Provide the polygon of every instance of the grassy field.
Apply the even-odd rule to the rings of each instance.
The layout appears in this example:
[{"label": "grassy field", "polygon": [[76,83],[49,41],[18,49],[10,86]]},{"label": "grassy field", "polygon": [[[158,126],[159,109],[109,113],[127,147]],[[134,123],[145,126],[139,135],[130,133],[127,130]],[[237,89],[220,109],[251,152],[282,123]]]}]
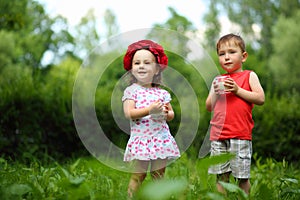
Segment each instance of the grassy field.
[{"label": "grassy field", "polygon": [[[93,199],[118,200],[127,199],[127,186],[130,174],[112,169],[102,164],[96,159],[92,157],[86,157],[77,159],[71,159],[61,164],[54,161],[44,164],[37,160],[33,159],[26,165],[18,162],[14,162],[0,158],[0,199],[8,199],[17,200],[32,199],[36,200],[47,199],[73,200],[86,199]],[[223,183],[228,195],[219,194],[215,188],[215,177],[207,174],[207,168],[212,164],[220,162],[228,158],[229,155],[220,157],[199,159],[193,160],[184,154],[180,159],[169,165],[166,171],[165,179],[161,181],[152,182],[148,175],[135,199],[155,200],[170,199],[186,199],[190,200],[199,199],[261,199],[265,200],[270,199],[300,199],[300,171],[285,161],[278,162],[272,159],[263,160],[254,156],[254,160],[252,168],[252,177],[251,181],[252,187],[249,197],[241,190],[237,186],[233,178],[230,183]]]}]

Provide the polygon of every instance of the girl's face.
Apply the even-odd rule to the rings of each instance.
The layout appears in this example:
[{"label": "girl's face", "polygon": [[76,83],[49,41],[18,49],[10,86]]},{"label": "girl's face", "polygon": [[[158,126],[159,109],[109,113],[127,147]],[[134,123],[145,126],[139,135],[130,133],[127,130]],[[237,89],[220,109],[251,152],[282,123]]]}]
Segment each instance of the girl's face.
[{"label": "girl's face", "polygon": [[159,68],[156,62],[155,56],[148,50],[143,49],[136,51],[136,52],[133,57],[132,62],[132,70],[131,72],[133,76],[137,79],[137,84],[143,85],[145,87],[151,87],[152,81],[153,81],[153,77],[159,73]]},{"label": "girl's face", "polygon": [[241,48],[233,43],[234,42],[227,42],[225,43],[220,45],[220,47],[218,51],[219,62],[222,68],[229,73],[234,73],[242,71],[242,63],[246,61],[248,55],[247,52],[242,52]]}]

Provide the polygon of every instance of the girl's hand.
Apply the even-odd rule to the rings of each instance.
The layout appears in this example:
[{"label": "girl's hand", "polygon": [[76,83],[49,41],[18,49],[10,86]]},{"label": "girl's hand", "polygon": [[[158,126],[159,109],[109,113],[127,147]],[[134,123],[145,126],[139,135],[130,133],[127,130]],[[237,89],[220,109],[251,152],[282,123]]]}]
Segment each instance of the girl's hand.
[{"label": "girl's hand", "polygon": [[160,101],[162,100],[158,100],[156,101],[149,106],[149,114],[158,114],[163,112],[163,106],[164,104]]},{"label": "girl's hand", "polygon": [[168,107],[168,105],[164,104],[163,107],[162,114],[165,120],[166,118],[167,120],[169,110]]},{"label": "girl's hand", "polygon": [[151,118],[155,120],[166,120],[168,119],[169,109],[169,108],[167,104],[163,104],[163,103],[159,101],[158,103],[156,100],[156,102],[150,105],[151,110],[150,111]]}]

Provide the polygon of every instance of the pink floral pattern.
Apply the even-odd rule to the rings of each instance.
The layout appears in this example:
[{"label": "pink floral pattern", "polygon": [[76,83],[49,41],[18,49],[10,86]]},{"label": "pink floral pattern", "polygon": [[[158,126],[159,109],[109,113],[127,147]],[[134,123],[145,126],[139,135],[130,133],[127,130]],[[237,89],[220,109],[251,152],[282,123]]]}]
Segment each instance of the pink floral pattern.
[{"label": "pink floral pattern", "polygon": [[[150,160],[170,158],[175,158],[180,157],[180,153],[174,137],[170,134],[169,127],[165,120],[153,118],[149,115],[140,119],[130,121],[131,133],[125,152],[124,157],[124,161],[131,161],[135,159],[140,160]],[[166,103],[171,101],[171,97],[169,93],[165,90],[157,87],[146,88],[134,83],[130,86],[125,89],[122,101],[125,101],[126,99],[130,99],[134,100],[136,104],[136,108],[141,108],[149,106],[150,104],[159,99]]]}]

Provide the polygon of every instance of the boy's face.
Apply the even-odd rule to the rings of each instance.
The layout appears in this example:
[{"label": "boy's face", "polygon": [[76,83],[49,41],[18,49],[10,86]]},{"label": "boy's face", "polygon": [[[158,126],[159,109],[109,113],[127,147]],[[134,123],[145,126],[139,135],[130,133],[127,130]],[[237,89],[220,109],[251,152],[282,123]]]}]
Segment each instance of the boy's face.
[{"label": "boy's face", "polygon": [[234,73],[242,71],[242,63],[246,61],[248,55],[247,52],[242,52],[241,48],[238,46],[233,43],[235,42],[228,41],[228,42],[221,44],[218,51],[219,62],[222,68],[229,73]]}]

